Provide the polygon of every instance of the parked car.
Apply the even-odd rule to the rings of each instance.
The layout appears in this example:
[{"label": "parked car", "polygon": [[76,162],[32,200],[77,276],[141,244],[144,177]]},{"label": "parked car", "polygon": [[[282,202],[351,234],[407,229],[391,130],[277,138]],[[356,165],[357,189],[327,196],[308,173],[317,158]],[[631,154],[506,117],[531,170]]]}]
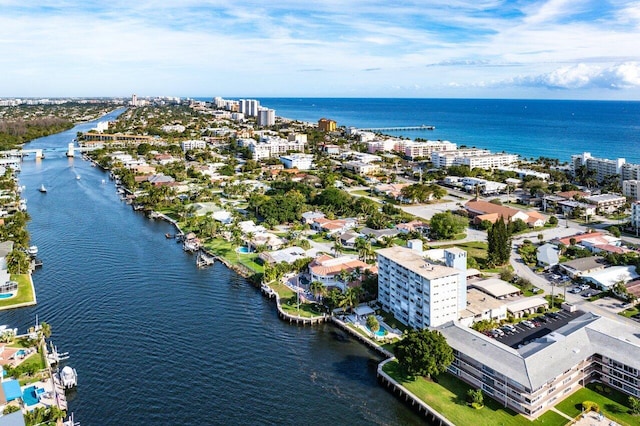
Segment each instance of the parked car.
[{"label": "parked car", "polygon": [[522,324],[530,328],[535,328],[536,326],[533,322],[528,320],[524,320],[523,322],[522,320]]},{"label": "parked car", "polygon": [[584,291],[585,290],[589,290],[591,287],[587,284],[581,284],[579,288]]},{"label": "parked car", "polygon": [[535,322],[545,323],[549,321],[548,320],[545,316],[539,316],[534,319],[534,323]]},{"label": "parked car", "polygon": [[504,331],[510,333],[515,333],[517,330],[513,325],[509,324],[505,324],[500,328]]},{"label": "parked car", "polygon": [[560,318],[560,315],[558,313],[554,312],[549,312],[545,315],[551,318],[556,319]]},{"label": "parked car", "polygon": [[569,293],[576,294],[580,293],[583,290],[579,287],[575,287],[571,289],[570,288]]},{"label": "parked car", "polygon": [[503,337],[505,334],[502,330],[498,329],[494,329],[491,331],[495,338],[496,337]]}]

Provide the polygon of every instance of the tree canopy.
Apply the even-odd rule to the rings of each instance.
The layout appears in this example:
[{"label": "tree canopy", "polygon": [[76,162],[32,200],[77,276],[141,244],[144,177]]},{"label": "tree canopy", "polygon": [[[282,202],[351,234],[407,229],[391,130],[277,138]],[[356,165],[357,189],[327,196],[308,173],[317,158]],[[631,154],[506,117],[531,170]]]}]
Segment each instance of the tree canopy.
[{"label": "tree canopy", "polygon": [[440,213],[436,213],[432,218],[430,222],[431,236],[436,239],[452,239],[455,235],[464,231],[468,226],[468,219],[463,217],[452,214],[450,211]]},{"label": "tree canopy", "polygon": [[394,351],[395,355],[398,360],[400,368],[407,374],[413,376],[429,376],[437,375],[444,372],[454,359],[453,351],[442,334],[437,331],[431,331],[427,329],[421,330],[410,330],[400,342],[396,344]]}]

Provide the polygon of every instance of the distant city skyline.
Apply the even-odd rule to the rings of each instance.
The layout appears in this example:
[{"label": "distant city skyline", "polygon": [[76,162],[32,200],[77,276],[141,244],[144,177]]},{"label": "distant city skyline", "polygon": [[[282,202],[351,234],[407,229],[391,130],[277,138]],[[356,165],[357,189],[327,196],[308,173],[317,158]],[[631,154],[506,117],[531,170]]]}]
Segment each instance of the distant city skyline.
[{"label": "distant city skyline", "polygon": [[406,1],[319,1],[275,0],[271,2],[207,0],[112,2],[64,0],[57,2],[0,0],[0,45],[2,49],[0,97],[130,96],[133,92],[139,96],[314,97],[518,98],[640,100],[640,1],[564,0],[532,1],[462,0]]}]

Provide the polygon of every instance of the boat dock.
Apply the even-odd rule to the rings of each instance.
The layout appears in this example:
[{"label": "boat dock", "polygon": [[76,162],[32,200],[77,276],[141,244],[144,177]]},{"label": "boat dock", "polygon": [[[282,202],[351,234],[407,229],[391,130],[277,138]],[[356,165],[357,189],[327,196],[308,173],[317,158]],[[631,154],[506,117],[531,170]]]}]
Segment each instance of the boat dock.
[{"label": "boat dock", "polygon": [[373,132],[390,131],[416,131],[431,130],[435,130],[436,127],[432,125],[420,125],[418,126],[396,126],[372,128],[362,129],[358,129],[360,130]]}]

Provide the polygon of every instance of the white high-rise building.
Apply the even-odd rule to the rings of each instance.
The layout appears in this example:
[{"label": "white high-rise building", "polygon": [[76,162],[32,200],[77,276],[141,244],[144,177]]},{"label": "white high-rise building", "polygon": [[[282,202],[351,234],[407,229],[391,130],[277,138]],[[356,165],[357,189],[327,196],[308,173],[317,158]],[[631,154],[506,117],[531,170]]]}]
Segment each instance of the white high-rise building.
[{"label": "white high-rise building", "polygon": [[138,104],[138,99],[136,94],[133,94],[130,102],[131,106],[137,106]]},{"label": "white high-rise building", "polygon": [[258,100],[250,99],[239,99],[239,112],[243,113],[247,116],[256,117],[258,116],[258,111],[260,107],[260,103]]},{"label": "white high-rise building", "polygon": [[631,210],[630,223],[637,235],[639,233],[640,229],[640,201],[637,201],[631,204]]},{"label": "white high-rise building", "polygon": [[392,247],[377,251],[378,259],[378,282],[379,292],[378,299],[384,309],[393,314],[395,318],[407,325],[416,328],[434,327],[459,319],[459,311],[466,308],[466,274],[463,269],[456,269],[457,266],[466,269],[466,252],[459,249],[444,250],[443,254],[447,267],[438,261],[428,260],[421,251],[403,247]]},{"label": "white high-rise building", "polygon": [[574,175],[579,166],[584,166],[589,170],[596,172],[596,180],[601,183],[606,177],[616,175],[622,175],[622,169],[626,162],[624,158],[619,158],[614,160],[592,157],[589,152],[584,152],[583,154],[577,155],[572,155],[571,160],[572,170]]},{"label": "white high-rise building", "polygon": [[260,107],[258,111],[257,122],[258,126],[271,126],[275,124],[275,110],[267,108]]}]

